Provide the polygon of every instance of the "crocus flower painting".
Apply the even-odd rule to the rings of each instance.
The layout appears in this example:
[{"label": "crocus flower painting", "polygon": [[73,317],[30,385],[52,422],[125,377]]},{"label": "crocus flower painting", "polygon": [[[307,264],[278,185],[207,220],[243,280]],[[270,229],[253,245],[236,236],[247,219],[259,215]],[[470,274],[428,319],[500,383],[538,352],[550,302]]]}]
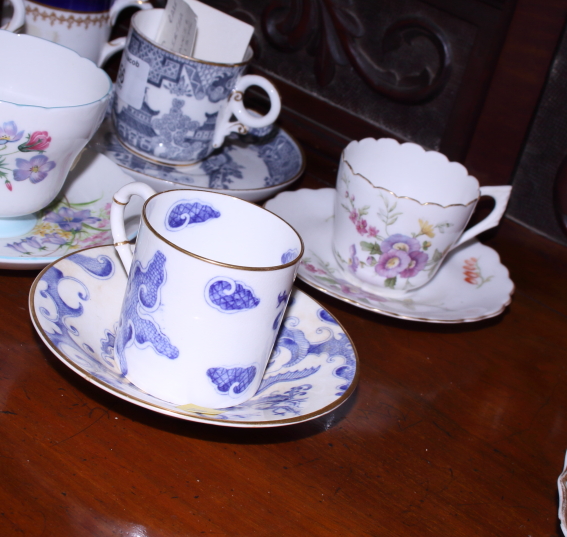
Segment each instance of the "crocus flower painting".
[{"label": "crocus flower painting", "polygon": [[37,223],[28,236],[7,242],[3,246],[10,249],[15,256],[28,258],[60,256],[73,251],[93,246],[112,243],[112,237],[110,229],[110,203],[100,200],[83,203],[72,203],[66,197],[55,202],[43,210]]},{"label": "crocus flower painting", "polygon": [[[50,171],[56,167],[56,163],[43,153],[49,148],[52,140],[47,131],[37,131],[27,134],[26,140],[14,150],[12,144],[21,140],[24,136],[24,130],[18,130],[17,124],[13,121],[3,122],[0,128],[0,178],[2,178],[8,191],[12,192],[14,187],[11,182],[11,178],[15,181],[20,182],[28,180],[33,184],[39,183],[47,178]],[[28,159],[17,158],[13,161],[7,157],[21,153],[30,153],[32,152],[39,153]]]}]

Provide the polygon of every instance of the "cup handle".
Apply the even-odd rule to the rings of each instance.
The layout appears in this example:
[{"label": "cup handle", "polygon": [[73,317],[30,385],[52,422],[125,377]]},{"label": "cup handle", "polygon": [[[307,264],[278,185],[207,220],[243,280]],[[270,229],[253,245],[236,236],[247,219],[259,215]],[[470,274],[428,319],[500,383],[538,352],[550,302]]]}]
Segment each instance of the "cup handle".
[{"label": "cup handle", "polygon": [[23,0],[9,0],[12,6],[13,12],[11,20],[4,26],[0,29],[12,32],[17,33],[23,30],[25,22],[25,8]]},{"label": "cup handle", "polygon": [[450,248],[453,249],[476,236],[482,232],[498,225],[504,213],[511,193],[512,186],[501,185],[503,186],[490,186],[480,187],[480,196],[491,196],[495,201],[495,205],[490,214],[480,222],[463,233],[458,241]]},{"label": "cup handle", "polygon": [[[229,97],[227,105],[221,110],[215,133],[213,140],[213,147],[217,148],[222,145],[226,136],[232,132],[247,133],[249,127],[256,128],[264,127],[274,123],[281,111],[281,100],[278,91],[272,83],[263,77],[256,75],[245,75],[238,80],[234,89]],[[270,110],[266,115],[262,116],[253,115],[245,108],[243,100],[244,93],[247,88],[254,85],[258,86],[265,90],[269,97],[270,101]],[[230,119],[233,114],[237,118],[237,122],[231,122]]]},{"label": "cup handle", "polygon": [[109,11],[110,25],[113,26],[116,22],[118,16],[120,12],[124,9],[128,7],[137,7],[142,10],[149,9],[153,7],[150,1],[140,0],[115,0]]},{"label": "cup handle", "polygon": [[100,52],[99,57],[97,64],[100,67],[102,67],[110,57],[116,53],[121,51],[125,48],[126,42],[126,37],[119,37],[105,44]]},{"label": "cup handle", "polygon": [[124,223],[124,211],[132,196],[137,195],[145,200],[157,193],[152,188],[145,184],[140,182],[133,182],[124,186],[114,194],[111,208],[110,221],[114,244],[126,271],[129,274],[133,258],[131,247],[126,235]]}]

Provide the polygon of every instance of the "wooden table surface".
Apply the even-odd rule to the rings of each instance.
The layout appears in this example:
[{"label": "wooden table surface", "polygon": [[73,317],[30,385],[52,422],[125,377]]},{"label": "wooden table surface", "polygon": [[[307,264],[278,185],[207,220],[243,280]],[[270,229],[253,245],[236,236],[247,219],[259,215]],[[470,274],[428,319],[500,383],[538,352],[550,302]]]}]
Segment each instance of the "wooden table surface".
[{"label": "wooden table surface", "polygon": [[[498,251],[517,288],[511,304],[502,315],[481,322],[456,325],[439,325],[404,321],[361,310],[319,292],[298,281],[298,286],[325,306],[344,326],[358,350],[361,372],[358,387],[349,400],[331,414],[303,424],[260,430],[219,427],[171,418],[134,405],[93,386],[63,365],[43,344],[30,322],[27,294],[38,271],[0,271],[0,535],[49,536],[121,535],[134,537],[290,535],[387,536],[559,536],[557,480],[567,448],[567,250],[506,219],[498,230],[484,235],[483,242]],[[308,169],[296,188],[334,186],[335,165],[307,147]]]}]

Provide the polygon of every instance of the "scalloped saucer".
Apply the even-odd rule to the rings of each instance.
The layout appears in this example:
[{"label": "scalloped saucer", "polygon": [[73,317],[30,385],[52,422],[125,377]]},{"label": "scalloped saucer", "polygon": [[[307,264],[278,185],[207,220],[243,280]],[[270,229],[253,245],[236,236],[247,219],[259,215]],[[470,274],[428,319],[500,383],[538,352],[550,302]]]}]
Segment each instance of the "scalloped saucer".
[{"label": "scalloped saucer", "polygon": [[241,405],[220,410],[205,409],[190,405],[176,406],[142,391],[120,374],[114,359],[114,335],[127,282],[127,276],[113,246],[99,246],[65,256],[44,269],[35,280],[30,291],[29,306],[33,323],[39,335],[58,359],[89,382],[127,401],[160,413],[187,420],[233,427],[273,427],[302,422],[325,415],[344,403],[355,389],[359,376],[358,358],[352,342],[340,324],[319,304],[298,289],[294,289],[284,320],[261,385],[254,397]]},{"label": "scalloped saucer", "polygon": [[224,192],[233,196],[253,202],[267,199],[289,186],[301,176],[305,167],[305,159],[302,149],[291,135],[276,125],[258,129],[251,129],[249,134],[245,136],[234,134],[227,137],[223,146],[201,162],[188,166],[170,166],[154,162],[134,153],[121,144],[117,136],[111,119],[107,118],[88,145],[108,157],[134,179],[144,182],[159,192],[179,188],[190,188]]},{"label": "scalloped saucer", "polygon": [[[120,188],[134,180],[106,157],[87,148],[76,166],[70,173],[60,194],[48,207],[26,218],[31,220],[28,232],[11,235],[0,218],[0,268],[13,269],[39,269],[66,254],[83,248],[113,243],[109,219],[113,194]],[[126,222],[128,235],[133,237],[136,232],[143,202],[135,197],[126,209],[127,213]]]},{"label": "scalloped saucer", "polygon": [[298,231],[305,243],[305,253],[298,272],[298,277],[318,290],[361,308],[393,317],[430,323],[460,323],[477,321],[499,315],[510,302],[514,287],[507,269],[501,264],[498,254],[492,249],[475,240],[469,241],[449,254],[435,277],[426,285],[408,294],[402,299],[386,298],[363,289],[341,278],[341,271],[332,252],[332,242],[335,190],[330,188],[317,190],[303,189],[293,192],[285,192],[266,202],[265,207],[284,219]]}]

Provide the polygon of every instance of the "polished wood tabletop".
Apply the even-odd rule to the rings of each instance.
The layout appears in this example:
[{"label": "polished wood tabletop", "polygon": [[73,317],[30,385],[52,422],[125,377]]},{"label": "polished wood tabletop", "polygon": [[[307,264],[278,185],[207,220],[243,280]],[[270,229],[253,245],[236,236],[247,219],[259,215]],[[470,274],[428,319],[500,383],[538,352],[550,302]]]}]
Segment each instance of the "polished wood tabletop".
[{"label": "polished wood tabletop", "polygon": [[[559,536],[557,482],[567,447],[567,249],[505,219],[499,228],[484,235],[481,240],[499,253],[517,288],[511,303],[501,315],[478,322],[449,325],[405,321],[366,311],[315,290],[299,280],[296,285],[319,302],[340,321],[354,342],[360,362],[359,383],[351,398],[331,413],[304,423],[265,429],[227,428],[168,417],[117,398],[79,377],[52,354],[33,329],[28,308],[29,289],[38,271],[0,271],[0,535],[48,536],[119,535],[132,537],[289,535],[386,536]],[[334,187],[336,164],[306,145],[307,171],[294,188]]]}]

